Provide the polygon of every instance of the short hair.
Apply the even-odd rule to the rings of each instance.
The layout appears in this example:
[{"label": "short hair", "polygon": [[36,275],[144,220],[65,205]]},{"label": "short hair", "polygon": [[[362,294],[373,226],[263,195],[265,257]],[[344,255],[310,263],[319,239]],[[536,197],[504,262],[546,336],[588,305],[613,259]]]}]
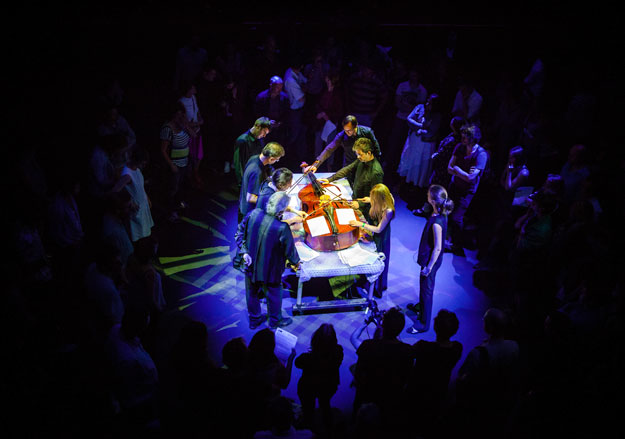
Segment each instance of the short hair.
[{"label": "short hair", "polygon": [[269,128],[269,130],[272,126],[272,120],[267,117],[261,117],[257,119],[256,120],[253,126],[250,130],[252,135],[257,136],[263,128]]},{"label": "short hair", "polygon": [[459,321],[456,314],[446,309],[441,309],[437,315],[434,319],[434,330],[437,335],[445,339],[449,339],[458,331],[459,325]]},{"label": "short hair", "polygon": [[243,370],[247,362],[249,356],[249,352],[246,344],[242,337],[236,337],[228,341],[222,348],[222,361],[230,370]]},{"label": "short hair", "polygon": [[398,336],[404,328],[405,324],[405,316],[396,306],[387,310],[384,314],[382,322],[383,332],[383,336],[386,338],[394,338]]},{"label": "short hair", "polygon": [[311,341],[311,351],[318,354],[331,354],[333,349],[335,349],[337,342],[337,338],[335,330],[332,324],[327,323],[323,323],[313,334]]},{"label": "short hair", "polygon": [[473,124],[471,125],[466,125],[461,128],[461,133],[477,143],[481,140],[481,132],[478,126]]},{"label": "short hair", "polygon": [[286,185],[292,181],[293,177],[293,173],[287,167],[283,167],[275,170],[271,175],[271,179],[274,185],[278,190],[282,190]]},{"label": "short hair", "polygon": [[275,192],[269,199],[267,203],[266,210],[267,214],[274,216],[281,212],[285,210],[288,205],[290,200],[288,195],[283,192]]},{"label": "short hair", "polygon": [[358,122],[356,117],[352,115],[348,115],[343,119],[342,124],[342,126],[347,126],[345,125],[351,124],[354,128],[358,126]]},{"label": "short hair", "polygon": [[277,84],[283,84],[283,79],[279,76],[272,76],[270,79],[270,85]]},{"label": "short hair", "polygon": [[131,151],[129,163],[134,164],[138,164],[149,161],[149,154],[146,149],[138,146],[134,146]]},{"label": "short hair", "polygon": [[495,308],[489,308],[485,313],[483,318],[484,320],[484,329],[486,333],[492,336],[499,337],[503,336],[505,332],[507,326],[508,320],[507,316],[502,310]]},{"label": "short hair", "polygon": [[354,143],[352,150],[358,150],[364,153],[373,152],[373,144],[371,140],[366,138],[358,138]]},{"label": "short hair", "polygon": [[265,157],[275,158],[284,156],[285,152],[284,148],[280,144],[276,142],[271,142],[263,147],[261,154]]}]

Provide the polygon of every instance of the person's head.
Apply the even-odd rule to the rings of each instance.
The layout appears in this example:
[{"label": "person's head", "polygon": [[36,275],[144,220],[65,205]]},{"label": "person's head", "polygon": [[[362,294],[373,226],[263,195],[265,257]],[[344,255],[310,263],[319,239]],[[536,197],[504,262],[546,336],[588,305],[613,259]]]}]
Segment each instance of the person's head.
[{"label": "person's head", "polygon": [[109,196],[105,203],[106,211],[116,217],[120,219],[125,219],[129,218],[133,205],[132,199],[128,191],[122,190]]},{"label": "person's head", "polygon": [[337,344],[337,338],[335,330],[332,324],[324,323],[315,331],[311,339],[311,350],[313,353],[326,354],[331,353]]},{"label": "person's head", "polygon": [[438,339],[443,340],[449,340],[458,330],[459,326],[459,322],[456,314],[446,309],[441,309],[437,315],[434,319],[433,327]]},{"label": "person's head", "polygon": [[275,345],[275,333],[268,328],[264,328],[254,334],[248,346],[249,354],[254,357],[259,358],[266,357],[274,355]]},{"label": "person's head", "polygon": [[343,129],[345,133],[348,137],[352,137],[356,135],[356,131],[358,126],[358,122],[355,116],[351,115],[348,115],[343,119],[342,124]]},{"label": "person's head", "polygon": [[247,363],[249,356],[248,348],[242,337],[236,337],[228,341],[222,348],[222,361],[224,365],[228,367],[228,369],[235,371],[240,371],[244,369]]},{"label": "person's head", "polygon": [[437,185],[431,185],[428,190],[427,197],[428,203],[433,206],[439,214],[447,215],[453,210],[454,204],[452,200],[450,199],[446,190],[443,186]]},{"label": "person's head", "polygon": [[180,92],[181,96],[189,98],[197,93],[197,90],[195,85],[194,82],[187,80],[182,80],[180,86]]},{"label": "person's head", "polygon": [[360,75],[365,79],[370,79],[374,77],[375,73],[375,72],[371,65],[365,63],[360,66]]},{"label": "person's head", "polygon": [[478,143],[481,139],[481,132],[479,128],[475,125],[466,125],[461,128],[461,137],[463,145],[468,146],[472,146]]},{"label": "person's head", "polygon": [[410,84],[414,87],[418,86],[420,82],[420,77],[419,73],[417,69],[413,67],[414,68],[410,68],[408,76]]},{"label": "person's head", "polygon": [[430,112],[438,110],[439,95],[434,93],[429,95],[426,101],[425,106],[426,110]]},{"label": "person's head", "polygon": [[217,70],[215,66],[209,65],[210,66],[205,66],[202,71],[202,77],[205,81],[210,82],[214,82],[217,78]]},{"label": "person's head", "polygon": [[146,149],[136,146],[132,148],[128,165],[131,169],[143,168],[146,166],[149,160],[149,155]]},{"label": "person's head", "polygon": [[355,142],[352,148],[356,155],[358,160],[362,162],[368,162],[374,159],[375,157],[373,153],[373,146],[372,141],[366,138],[358,138]]},{"label": "person's head", "polygon": [[273,216],[279,216],[286,209],[289,204],[289,196],[284,192],[275,192],[269,199],[267,203],[266,209],[266,213]]},{"label": "person's head", "polygon": [[293,173],[286,167],[276,169],[272,174],[271,177],[272,182],[276,188],[276,189],[280,191],[284,191],[290,188],[292,183],[293,177]]},{"label": "person's head", "polygon": [[133,254],[136,260],[141,264],[147,264],[156,259],[157,252],[158,248],[158,240],[155,235],[151,235],[137,240],[134,244],[134,252]]},{"label": "person's head", "polygon": [[172,106],[170,110],[169,117],[170,121],[176,124],[180,127],[184,126],[186,122],[186,111],[184,105],[180,101],[176,101]]},{"label": "person's head", "polygon": [[395,208],[394,199],[389,189],[386,185],[380,183],[375,185],[370,192],[370,202],[371,200],[370,216],[378,220],[382,218],[385,210],[390,209],[394,212]]},{"label": "person's head", "polygon": [[271,142],[264,146],[261,152],[262,157],[266,159],[267,161],[266,165],[272,165],[279,161],[285,154],[284,148],[280,144],[276,142]]},{"label": "person's head", "polygon": [[283,81],[281,77],[277,76],[272,76],[270,79],[270,84],[269,86],[270,94],[275,96],[276,95],[280,93],[283,89]]},{"label": "person's head", "polygon": [[335,70],[331,70],[325,77],[324,79],[325,79],[326,86],[328,90],[332,90],[338,86],[340,80],[340,76],[339,72]]},{"label": "person's head", "polygon": [[382,321],[383,335],[384,338],[396,338],[401,333],[405,326],[405,316],[398,308],[394,307],[389,309],[384,313]]},{"label": "person's head", "polygon": [[140,336],[145,331],[149,324],[150,318],[149,310],[146,307],[140,306],[131,302],[126,305],[122,319],[121,326],[121,330],[126,339],[130,340]]},{"label": "person's head", "polygon": [[502,310],[495,308],[489,308],[485,313],[483,317],[484,331],[490,336],[494,338],[503,338],[503,337],[507,328],[508,320],[507,316]]},{"label": "person's head", "polygon": [[450,125],[450,129],[455,133],[459,133],[461,129],[466,123],[465,119],[459,116],[458,116],[451,118]]},{"label": "person's head", "polygon": [[520,146],[516,146],[509,151],[509,164],[513,165],[514,166],[523,166],[525,163],[525,154],[524,149]]},{"label": "person's head", "polygon": [[458,88],[462,95],[466,97],[470,95],[474,89],[474,86],[471,80],[470,80],[466,77],[460,77],[458,80]]},{"label": "person's head", "polygon": [[537,191],[529,196],[528,199],[530,208],[537,214],[541,216],[551,214],[556,208],[558,204],[555,194],[545,191]]},{"label": "person's head", "polygon": [[178,337],[176,348],[177,350],[176,355],[180,357],[179,360],[188,361],[194,359],[201,359],[206,357],[208,345],[208,331],[206,325],[202,322],[193,320],[189,320],[183,326]]},{"label": "person's head", "polygon": [[271,126],[271,119],[264,117],[259,117],[255,122],[253,126],[250,130],[250,132],[255,138],[259,139],[263,138],[270,132]]},{"label": "person's head", "polygon": [[283,435],[289,431],[294,420],[294,411],[291,402],[288,398],[281,396],[276,399],[269,405],[268,412],[271,429],[276,435]]},{"label": "person's head", "polygon": [[585,146],[581,144],[577,144],[570,147],[568,158],[568,162],[572,165],[583,165],[586,160],[587,150]]},{"label": "person's head", "polygon": [[548,175],[542,187],[543,191],[551,193],[556,197],[560,197],[564,189],[564,179],[558,174],[548,174]]},{"label": "person's head", "polygon": [[110,135],[101,136],[98,142],[100,146],[107,154],[111,158],[112,158],[127,148],[128,145],[126,136],[122,134],[108,134]]},{"label": "person's head", "polygon": [[104,122],[108,124],[112,125],[116,123],[119,117],[119,111],[117,107],[118,106],[108,106],[104,111]]}]

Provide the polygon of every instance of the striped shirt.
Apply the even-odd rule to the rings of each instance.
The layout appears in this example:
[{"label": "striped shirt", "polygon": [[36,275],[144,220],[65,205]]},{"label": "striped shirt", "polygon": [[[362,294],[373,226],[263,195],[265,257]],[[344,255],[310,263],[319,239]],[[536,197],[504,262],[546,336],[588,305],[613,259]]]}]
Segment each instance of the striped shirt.
[{"label": "striped shirt", "polygon": [[179,167],[186,167],[188,163],[190,137],[185,130],[181,130],[175,134],[170,124],[166,124],[161,128],[160,139],[168,141],[170,149],[169,155],[173,164]]}]

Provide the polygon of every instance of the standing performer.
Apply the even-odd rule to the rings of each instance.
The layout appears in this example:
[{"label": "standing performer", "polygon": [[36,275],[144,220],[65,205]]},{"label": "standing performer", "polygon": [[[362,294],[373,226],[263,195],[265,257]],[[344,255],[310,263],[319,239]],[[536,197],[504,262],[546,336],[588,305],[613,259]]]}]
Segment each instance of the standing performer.
[{"label": "standing performer", "polygon": [[374,233],[374,241],[378,252],[384,253],[385,257],[385,266],[384,270],[374,285],[374,295],[380,299],[383,293],[387,288],[387,284],[390,256],[391,232],[390,222],[395,217],[395,212],[394,199],[388,187],[383,184],[377,184],[371,189],[369,197],[365,197],[363,201],[370,202],[371,207],[369,213],[374,224],[368,224],[354,220],[350,221],[350,225],[357,227],[361,227],[370,232]]},{"label": "standing performer", "polygon": [[264,323],[265,319],[261,314],[260,299],[259,295],[263,292],[266,296],[269,318],[269,327],[273,329],[286,326],[293,322],[291,318],[282,316],[282,299],[281,278],[287,263],[296,270],[300,261],[289,226],[284,222],[278,219],[287,208],[290,197],[283,192],[278,192],[271,196],[267,204],[266,212],[257,208],[251,211],[238,226],[235,238],[240,252],[247,267],[246,272],[246,299],[249,316],[249,326],[252,330]]},{"label": "standing performer", "polygon": [[272,125],[270,119],[266,117],[260,117],[255,121],[254,126],[237,138],[234,145],[233,166],[237,183],[240,184],[245,167],[250,157],[254,155],[259,154],[263,147],[261,140],[269,133]]},{"label": "standing performer", "polygon": [[353,144],[353,150],[356,155],[356,159],[352,163],[341,169],[327,179],[319,179],[319,183],[329,183],[344,177],[348,179],[353,189],[353,197],[352,208],[361,210],[368,222],[370,222],[369,213],[369,207],[364,198],[369,196],[372,188],[377,184],[382,183],[384,173],[381,165],[374,154],[373,147],[373,143],[368,138],[360,138]]},{"label": "standing performer", "polygon": [[429,329],[432,312],[433,294],[436,274],[442,263],[443,243],[447,228],[447,216],[453,209],[453,202],[449,197],[444,187],[437,185],[431,185],[428,191],[427,199],[433,210],[424,227],[419,246],[417,262],[421,267],[419,286],[419,305],[408,304],[407,308],[415,312],[418,316],[418,323],[408,329],[408,333],[415,334],[425,332]]},{"label": "standing performer", "polygon": [[284,155],[284,149],[279,143],[271,142],[264,147],[259,155],[255,155],[250,158],[246,165],[241,184],[239,203],[239,211],[238,222],[240,222],[246,214],[256,206],[262,182],[266,180],[272,169],[271,165],[279,161]]},{"label": "standing performer", "polygon": [[352,115],[348,115],[343,119],[342,124],[343,130],[337,134],[333,141],[329,143],[317,158],[315,163],[305,170],[310,170],[315,173],[319,166],[334,153],[335,150],[342,146],[344,155],[343,162],[343,166],[353,162],[356,158],[354,146],[358,140],[363,138],[368,139],[371,143],[371,150],[375,158],[380,158],[381,153],[379,144],[371,128],[364,126],[359,126],[356,117]]}]

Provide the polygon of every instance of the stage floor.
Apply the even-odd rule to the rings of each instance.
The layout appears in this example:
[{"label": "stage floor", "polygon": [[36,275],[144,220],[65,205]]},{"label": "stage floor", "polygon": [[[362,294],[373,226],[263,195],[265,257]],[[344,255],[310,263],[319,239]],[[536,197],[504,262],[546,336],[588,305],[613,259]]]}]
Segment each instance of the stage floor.
[{"label": "stage floor", "polygon": [[[255,331],[249,330],[245,301],[244,275],[232,268],[231,259],[235,248],[233,238],[236,228],[238,193],[235,185],[227,178],[214,180],[213,190],[205,192],[195,191],[188,198],[190,207],[181,215],[182,221],[172,224],[158,220],[160,226],[155,232],[160,241],[159,258],[168,310],[163,317],[159,330],[159,341],[154,356],[163,379],[167,378],[167,357],[180,329],[189,318],[204,322],[209,330],[209,352],[216,364],[221,365],[221,349],[228,340],[235,337],[243,337],[248,343]],[[473,252],[467,250],[465,258],[446,253],[436,280],[433,316],[443,307],[455,312],[460,322],[460,329],[454,338],[463,344],[463,356],[453,372],[452,379],[469,350],[483,341],[482,316],[489,305],[489,298],[472,285],[473,266],[476,262]],[[418,287],[419,267],[414,261],[425,219],[413,216],[403,200],[396,193],[396,217],[392,223],[392,238],[388,287],[382,299],[376,299],[380,311],[395,306],[405,308],[406,304],[418,301]],[[341,383],[331,405],[350,415],[355,390],[350,386],[352,376],[349,367],[356,362],[357,357],[349,340],[350,334],[364,322],[364,311],[334,313],[298,315],[293,317],[294,322],[284,329],[298,336],[297,351],[298,355],[308,350],[313,332],[323,323],[332,323],[345,353],[340,372]],[[312,295],[329,284],[326,279],[315,279],[305,284],[304,300],[316,300]],[[290,384],[282,394],[299,402],[296,389],[302,371],[294,367]],[[431,329],[427,333],[414,335],[403,332],[400,337],[405,343],[414,344],[420,339],[434,340],[435,332]],[[297,294],[295,290],[290,296],[286,292],[283,301],[283,309],[289,317]],[[412,325],[413,313],[406,311],[406,329]],[[374,325],[372,323],[361,338],[373,336]]]}]

